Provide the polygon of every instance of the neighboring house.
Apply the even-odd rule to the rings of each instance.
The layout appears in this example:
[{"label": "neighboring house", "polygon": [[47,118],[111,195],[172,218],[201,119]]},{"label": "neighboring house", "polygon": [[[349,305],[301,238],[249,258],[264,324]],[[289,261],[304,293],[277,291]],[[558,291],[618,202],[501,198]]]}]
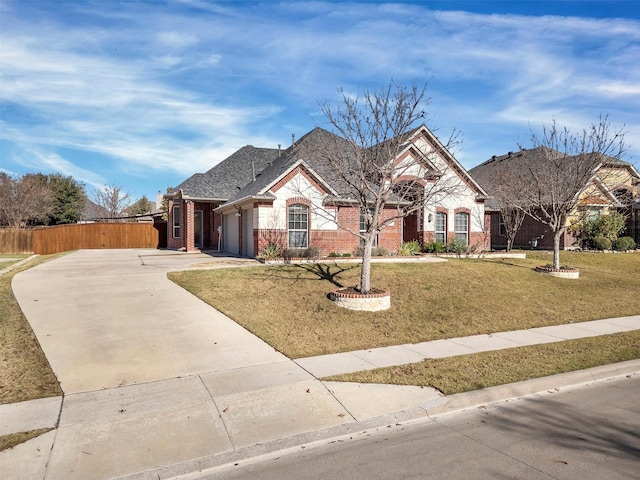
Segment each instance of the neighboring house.
[{"label": "neighboring house", "polygon": [[[640,198],[637,193],[640,182],[640,175],[632,164],[606,156],[596,173],[580,191],[578,207],[567,219],[567,227],[586,218],[592,218],[612,210],[619,211],[627,216],[627,225],[625,235],[632,236],[638,243],[640,220]],[[490,195],[486,202],[486,210],[491,228],[491,248],[496,249],[506,248],[506,234],[500,210],[501,206],[498,200],[499,183],[505,181],[503,173],[507,167],[512,172],[517,172],[525,178],[534,174],[536,168],[544,168],[546,156],[542,151],[544,146],[493,157],[468,171]],[[515,238],[513,248],[553,248],[553,234],[549,228],[526,215],[523,222]],[[576,230],[567,228],[561,240],[561,249],[577,248]],[[571,162],[573,157],[566,157],[563,161]]]},{"label": "neighboring house", "polygon": [[[346,142],[328,131],[317,127],[285,150],[245,146],[205,173],[196,173],[164,196],[169,200],[168,225],[168,247],[187,250],[210,249],[251,257],[258,256],[267,244],[277,244],[282,248],[318,248],[322,256],[331,253],[353,253],[360,245],[360,238],[337,225],[347,225],[353,231],[361,230],[362,216],[354,199],[349,197],[343,184],[322,156],[322,146]],[[486,193],[426,127],[422,126],[414,130],[406,147],[393,162],[418,162],[415,148],[430,152],[427,168],[435,172],[433,181],[455,184],[455,194],[436,198],[421,211],[406,218],[395,221],[378,235],[377,246],[396,253],[404,241],[417,240],[421,242],[436,240],[447,242],[457,238],[481,249],[488,248],[489,233],[485,224],[484,200]],[[402,198],[387,204],[386,214],[391,218]]]}]

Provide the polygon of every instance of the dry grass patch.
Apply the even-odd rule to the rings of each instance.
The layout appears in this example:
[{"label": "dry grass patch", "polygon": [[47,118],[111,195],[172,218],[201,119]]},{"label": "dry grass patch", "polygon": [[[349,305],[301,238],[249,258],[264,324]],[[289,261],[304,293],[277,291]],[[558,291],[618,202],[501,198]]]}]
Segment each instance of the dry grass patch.
[{"label": "dry grass patch", "polygon": [[640,331],[635,331],[617,334],[495,351],[438,359],[432,359],[417,363],[328,377],[323,380],[351,382],[425,386],[436,388],[446,395],[476,390],[489,387],[537,378],[640,358]]},{"label": "dry grass patch", "polygon": [[0,271],[15,264],[24,259],[32,255],[20,254],[0,254]]},{"label": "dry grass patch", "polygon": [[11,403],[46,397],[62,395],[59,384],[28,322],[24,316],[11,290],[11,282],[15,274],[60,255],[39,257],[0,277],[0,404]]},{"label": "dry grass patch", "polygon": [[15,447],[17,445],[44,434],[54,429],[52,428],[47,428],[43,429],[39,429],[26,432],[15,433],[2,436],[0,436],[0,451]]},{"label": "dry grass patch", "polygon": [[489,260],[475,259],[451,259],[445,263],[417,263],[373,264],[372,285],[389,288],[392,294],[391,309],[381,312],[355,312],[335,306],[326,296],[333,288],[357,284],[360,270],[357,264],[313,264],[176,272],[169,274],[169,278],[233,319],[291,358],[295,358],[407,343],[416,343],[438,339],[514,330],[636,314],[640,313],[640,254],[599,255],[562,252],[563,262],[582,268],[580,280],[559,279],[534,272],[532,268],[549,258],[546,252],[534,253],[527,259]]}]

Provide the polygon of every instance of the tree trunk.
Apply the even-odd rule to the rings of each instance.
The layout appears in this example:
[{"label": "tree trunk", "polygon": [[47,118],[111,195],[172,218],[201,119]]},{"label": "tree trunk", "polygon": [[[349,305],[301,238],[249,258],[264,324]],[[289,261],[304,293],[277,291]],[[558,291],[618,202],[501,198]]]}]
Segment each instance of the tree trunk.
[{"label": "tree trunk", "polygon": [[560,268],[560,241],[565,229],[563,227],[562,229],[554,233],[554,238],[553,261],[553,266],[556,270]]},{"label": "tree trunk", "polygon": [[360,293],[369,293],[371,286],[371,267],[372,251],[373,243],[375,236],[372,235],[371,237],[365,240],[363,250],[363,255],[361,272],[360,285]]}]

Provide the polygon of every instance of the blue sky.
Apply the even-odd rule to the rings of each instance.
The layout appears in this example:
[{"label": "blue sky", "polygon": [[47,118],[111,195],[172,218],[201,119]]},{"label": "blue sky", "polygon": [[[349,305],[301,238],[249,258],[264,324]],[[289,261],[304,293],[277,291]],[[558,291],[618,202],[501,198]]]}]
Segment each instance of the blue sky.
[{"label": "blue sky", "polygon": [[426,124],[442,138],[459,129],[463,143],[455,155],[467,169],[528,142],[530,131],[554,120],[579,131],[606,113],[614,127],[624,127],[629,148],[626,160],[640,165],[640,1],[544,1],[266,2],[183,0],[151,1],[67,0],[0,0],[0,170],[13,174],[36,172],[67,174],[86,184],[88,190],[116,184],[136,198],[175,186],[194,173],[203,172],[244,145],[278,148],[323,123],[318,101],[338,101],[337,90],[378,89],[393,79],[399,83],[428,82],[429,114]]}]

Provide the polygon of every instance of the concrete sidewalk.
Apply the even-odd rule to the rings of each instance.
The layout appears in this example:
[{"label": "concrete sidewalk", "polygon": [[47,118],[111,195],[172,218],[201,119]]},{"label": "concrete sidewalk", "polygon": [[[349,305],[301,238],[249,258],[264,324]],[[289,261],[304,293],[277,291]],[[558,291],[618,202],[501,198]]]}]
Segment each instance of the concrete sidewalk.
[{"label": "concrete sidewalk", "polygon": [[82,250],[18,274],[13,281],[13,290],[63,388],[64,397],[0,406],[0,435],[37,428],[58,427],[45,435],[0,453],[0,470],[5,478],[71,479],[90,478],[169,478],[228,462],[312,441],[476,405],[485,402],[640,371],[640,360],[447,398],[428,388],[319,382],[318,377],[453,355],[640,329],[640,316],[360,351],[291,361],[244,329],[165,278],[170,269],[255,265],[253,260],[216,258],[207,255],[151,250]]}]

